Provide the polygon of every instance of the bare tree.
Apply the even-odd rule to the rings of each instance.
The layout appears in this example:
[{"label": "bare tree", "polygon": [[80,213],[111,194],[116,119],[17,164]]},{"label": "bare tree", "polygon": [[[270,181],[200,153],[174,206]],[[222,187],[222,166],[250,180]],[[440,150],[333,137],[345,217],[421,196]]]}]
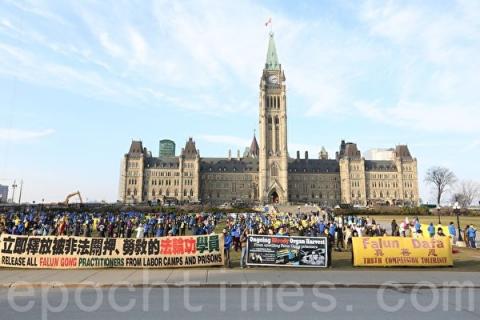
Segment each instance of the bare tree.
[{"label": "bare tree", "polygon": [[480,185],[476,182],[469,180],[464,180],[459,183],[453,196],[454,201],[459,203],[462,207],[467,208],[472,204],[474,200],[480,197]]},{"label": "bare tree", "polygon": [[437,205],[440,205],[441,200],[442,196],[448,188],[452,186],[457,180],[455,175],[450,169],[443,167],[431,167],[427,172],[425,178],[426,182],[434,185],[436,191]]}]

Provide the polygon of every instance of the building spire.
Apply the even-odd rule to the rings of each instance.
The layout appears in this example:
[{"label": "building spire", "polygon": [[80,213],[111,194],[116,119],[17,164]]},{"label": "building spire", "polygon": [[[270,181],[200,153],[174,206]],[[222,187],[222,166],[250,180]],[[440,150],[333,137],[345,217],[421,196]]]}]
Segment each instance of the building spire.
[{"label": "building spire", "polygon": [[269,41],[267,55],[266,64],[265,68],[268,70],[279,70],[280,68],[280,64],[278,58],[274,39],[274,35],[273,32],[269,32]]}]

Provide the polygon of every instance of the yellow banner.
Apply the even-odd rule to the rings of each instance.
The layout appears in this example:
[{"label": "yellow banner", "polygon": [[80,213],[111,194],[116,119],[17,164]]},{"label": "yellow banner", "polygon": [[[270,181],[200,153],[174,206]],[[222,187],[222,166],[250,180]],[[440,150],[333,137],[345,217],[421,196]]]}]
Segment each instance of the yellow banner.
[{"label": "yellow banner", "polygon": [[449,237],[442,237],[418,239],[407,237],[353,237],[353,266],[431,266],[452,266],[453,262],[452,249]]},{"label": "yellow banner", "polygon": [[223,235],[183,236],[152,238],[97,238],[66,236],[19,236],[2,234],[0,238],[0,267],[19,268],[75,269],[106,268],[175,268],[217,266],[224,264],[224,240]]}]

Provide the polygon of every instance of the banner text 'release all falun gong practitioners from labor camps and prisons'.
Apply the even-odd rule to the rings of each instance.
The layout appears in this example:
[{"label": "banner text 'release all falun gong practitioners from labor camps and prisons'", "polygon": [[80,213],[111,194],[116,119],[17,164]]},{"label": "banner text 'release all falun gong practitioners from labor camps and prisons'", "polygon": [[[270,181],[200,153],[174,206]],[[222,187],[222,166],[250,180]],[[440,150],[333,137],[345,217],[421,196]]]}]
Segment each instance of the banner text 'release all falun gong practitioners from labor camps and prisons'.
[{"label": "banner text 'release all falun gong practitioners from labor camps and prisons'", "polygon": [[224,264],[224,240],[223,235],[183,236],[155,238],[97,238],[66,236],[19,236],[3,234],[0,238],[0,266],[12,268],[80,269],[97,268],[160,268],[217,266]]}]

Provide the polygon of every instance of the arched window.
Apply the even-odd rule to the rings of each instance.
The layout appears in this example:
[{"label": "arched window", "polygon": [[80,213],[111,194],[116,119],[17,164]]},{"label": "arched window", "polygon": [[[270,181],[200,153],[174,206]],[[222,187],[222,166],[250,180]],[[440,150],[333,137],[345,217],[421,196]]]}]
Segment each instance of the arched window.
[{"label": "arched window", "polygon": [[131,196],[129,195],[131,195],[131,191],[129,188],[127,191],[127,195]]},{"label": "arched window", "polygon": [[155,190],[152,190],[152,195],[154,198],[156,194]]},{"label": "arched window", "polygon": [[187,191],[188,190],[184,189],[184,194],[185,198],[187,195]]},{"label": "arched window", "polygon": [[168,197],[170,194],[170,192],[168,188],[166,191],[166,196]]},{"label": "arched window", "polygon": [[137,189],[136,190],[135,188],[133,193],[135,197],[137,194]]},{"label": "arched window", "polygon": [[193,196],[194,194],[193,189],[190,189],[190,196]]}]

